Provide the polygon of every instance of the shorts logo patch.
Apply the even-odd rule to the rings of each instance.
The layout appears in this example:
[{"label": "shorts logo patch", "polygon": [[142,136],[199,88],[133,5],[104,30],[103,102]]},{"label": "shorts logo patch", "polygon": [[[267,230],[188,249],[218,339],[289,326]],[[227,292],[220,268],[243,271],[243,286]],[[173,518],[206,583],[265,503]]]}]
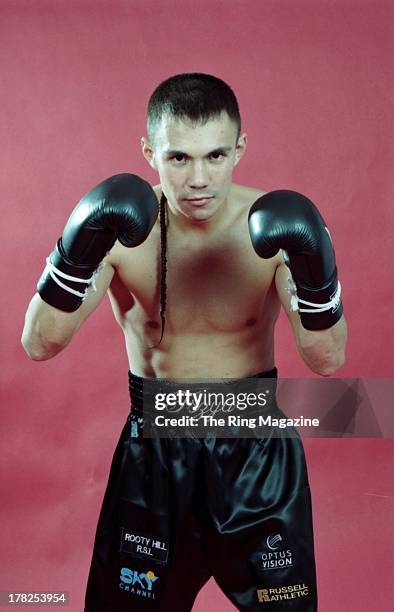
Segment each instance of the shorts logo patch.
[{"label": "shorts logo patch", "polygon": [[159,577],[155,575],[153,571],[149,570],[145,572],[141,572],[125,567],[121,567],[120,576],[119,588],[124,591],[143,598],[156,599],[156,594],[154,591],[155,584]]},{"label": "shorts logo patch", "polygon": [[292,550],[288,548],[284,548],[285,544],[280,533],[268,535],[266,542],[266,551],[262,552],[261,555],[262,569],[264,570],[281,569],[293,566]]},{"label": "shorts logo patch", "polygon": [[168,558],[168,541],[161,537],[157,537],[128,529],[122,528],[120,551],[125,552],[138,557],[152,560],[161,563],[166,563]]},{"label": "shorts logo patch", "polygon": [[262,588],[257,589],[257,597],[259,603],[276,602],[294,599],[298,599],[309,595],[309,587],[304,583],[300,584],[281,586]]},{"label": "shorts logo patch", "polygon": [[280,533],[268,536],[266,541],[267,547],[271,550],[277,550],[279,547],[279,543],[283,541],[281,536]]}]

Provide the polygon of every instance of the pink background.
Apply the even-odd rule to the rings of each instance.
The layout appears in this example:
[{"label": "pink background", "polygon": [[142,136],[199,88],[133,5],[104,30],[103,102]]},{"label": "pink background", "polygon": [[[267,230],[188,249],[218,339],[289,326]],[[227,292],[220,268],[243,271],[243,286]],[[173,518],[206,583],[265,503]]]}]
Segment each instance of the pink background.
[{"label": "pink background", "polygon": [[[41,270],[75,203],[91,186],[112,174],[130,170],[156,183],[157,178],[140,155],[139,139],[144,133],[146,102],[155,85],[172,74],[185,71],[205,71],[224,78],[236,90],[250,149],[235,173],[235,181],[266,189],[291,188],[305,193],[317,203],[329,226],[335,245],[349,329],[347,364],[337,375],[361,377],[392,377],[393,240],[392,183],[393,155],[389,102],[393,100],[393,37],[394,4],[388,0],[198,0],[128,0],[95,1],[57,0],[2,0],[0,7],[1,111],[0,115],[2,222],[1,403],[2,493],[0,590],[69,590],[73,612],[81,609],[98,513],[116,440],[128,411],[127,363],[121,335],[106,299],[64,353],[48,363],[30,363],[19,344],[23,316]],[[305,440],[314,504],[315,535],[321,612],[391,611],[390,583],[393,515],[392,462],[393,440]],[[298,357],[286,318],[282,315],[277,327],[277,363],[281,377],[312,376]],[[211,580],[198,597],[194,611],[229,611],[234,609]]]}]

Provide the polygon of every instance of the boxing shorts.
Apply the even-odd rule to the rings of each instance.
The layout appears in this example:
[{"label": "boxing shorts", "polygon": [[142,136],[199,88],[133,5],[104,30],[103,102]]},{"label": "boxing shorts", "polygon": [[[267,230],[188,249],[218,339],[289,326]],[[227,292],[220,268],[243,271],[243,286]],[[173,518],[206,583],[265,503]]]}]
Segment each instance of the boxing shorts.
[{"label": "boxing shorts", "polygon": [[[144,380],[129,372],[129,383],[132,406],[115,451],[97,527],[85,599],[85,612],[113,612],[146,611],[189,612],[200,589],[212,575],[221,589],[238,610],[312,612],[317,611],[317,598],[310,488],[302,442],[295,429],[290,436],[288,430],[263,437],[221,438],[217,436],[177,438],[143,437],[144,420],[142,413]],[[276,380],[277,372],[275,368],[255,376]],[[161,381],[149,379],[149,384],[160,390]]]}]

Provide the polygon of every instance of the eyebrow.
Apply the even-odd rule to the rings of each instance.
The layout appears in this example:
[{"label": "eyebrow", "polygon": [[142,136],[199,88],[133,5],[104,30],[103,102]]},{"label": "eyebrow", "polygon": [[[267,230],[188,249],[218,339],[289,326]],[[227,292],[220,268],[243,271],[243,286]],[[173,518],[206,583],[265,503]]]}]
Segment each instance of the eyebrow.
[{"label": "eyebrow", "polygon": [[[209,152],[206,156],[210,156],[216,153],[226,153],[232,150],[233,146],[221,146],[223,147],[218,147]],[[168,150],[164,153],[169,157],[174,157],[178,155],[181,155],[188,156],[188,154],[181,150]]]}]

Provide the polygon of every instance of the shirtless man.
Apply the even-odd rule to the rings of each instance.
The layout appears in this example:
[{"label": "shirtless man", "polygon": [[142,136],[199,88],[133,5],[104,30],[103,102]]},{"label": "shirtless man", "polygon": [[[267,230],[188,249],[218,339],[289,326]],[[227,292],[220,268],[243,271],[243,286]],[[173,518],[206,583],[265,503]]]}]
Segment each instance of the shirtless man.
[{"label": "shirtless man", "polygon": [[[130,370],[129,379],[133,406],[116,449],[98,525],[86,598],[86,612],[120,612],[128,610],[162,610],[174,612],[190,611],[199,589],[212,576],[239,610],[317,610],[310,495],[302,443],[298,436],[263,440],[193,439],[151,440],[142,437],[142,389],[144,379],[159,379],[275,377],[274,327],[282,304],[290,321],[299,353],[311,370],[327,377],[344,363],[346,332],[331,240],[314,205],[301,195],[286,191],[269,193],[232,183],[233,169],[246,152],[247,136],[241,132],[238,105],[231,88],[211,75],[185,74],[169,78],[152,93],[148,108],[148,136],[142,139],[143,155],[160,176],[160,184],[153,188],[134,175],[118,175],[106,180],[84,197],[71,218],[38,284],[38,291],[28,307],[22,341],[29,356],[36,360],[50,359],[66,347],[79,328],[108,292],[116,319],[124,332]],[[304,237],[310,232],[313,237],[309,251]]]}]

